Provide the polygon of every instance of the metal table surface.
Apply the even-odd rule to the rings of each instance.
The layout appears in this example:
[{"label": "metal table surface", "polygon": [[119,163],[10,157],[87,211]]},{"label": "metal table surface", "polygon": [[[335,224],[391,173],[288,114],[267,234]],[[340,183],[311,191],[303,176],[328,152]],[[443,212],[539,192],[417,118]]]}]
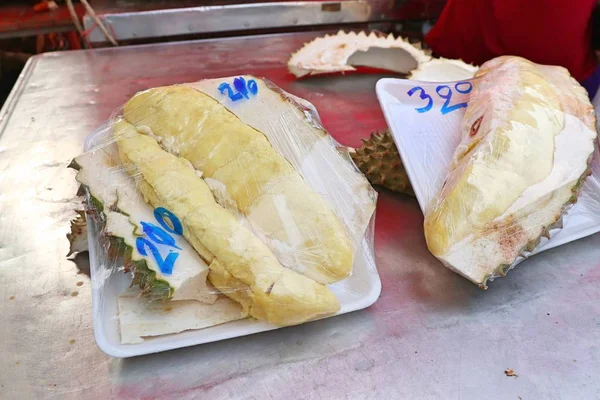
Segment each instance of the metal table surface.
[{"label": "metal table surface", "polygon": [[[69,220],[74,214],[77,185],[67,163],[82,150],[83,139],[134,92],[153,86],[245,73],[265,76],[288,91],[315,103],[326,128],[343,144],[355,146],[373,130],[386,127],[373,90],[379,75],[353,75],[295,80],[286,72],[285,63],[292,51],[316,33],[226,39],[135,47],[46,54],[32,58],[0,115],[0,309],[4,321],[0,325],[0,399],[106,399],[200,398],[263,399],[599,399],[600,391],[600,234],[549,251],[524,262],[485,292],[443,267],[426,249],[422,228],[423,217],[414,199],[382,192],[378,201],[375,247],[383,288],[379,301],[366,310],[303,325],[211,344],[129,359],[112,359],[101,352],[93,340],[90,286],[85,267],[85,256],[67,260]],[[503,371],[511,367],[519,377],[507,377]]]}]

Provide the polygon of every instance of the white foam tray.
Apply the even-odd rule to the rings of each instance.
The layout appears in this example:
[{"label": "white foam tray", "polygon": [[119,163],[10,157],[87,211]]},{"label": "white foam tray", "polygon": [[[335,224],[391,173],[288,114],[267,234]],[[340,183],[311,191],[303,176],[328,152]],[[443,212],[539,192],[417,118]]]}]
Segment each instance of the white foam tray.
[{"label": "white foam tray", "polygon": [[[436,89],[441,85],[454,88],[457,83],[461,83],[459,89],[463,90],[466,86],[460,82],[471,82],[468,80],[444,83],[422,82],[404,79],[385,78],[377,81],[376,92],[386,120],[398,149],[420,206],[423,211],[438,192],[447,174],[454,152],[460,141],[460,125],[466,108],[459,108],[444,114],[440,111],[447,100],[436,95]],[[577,202],[563,219],[563,229],[552,231],[551,239],[536,248],[533,254],[582,238],[600,231],[600,161],[596,150],[592,163],[592,175],[587,178]],[[469,96],[453,90],[451,100],[447,105],[451,107],[467,101]],[[429,106],[428,95],[433,100],[429,111],[419,112],[415,110]],[[447,89],[441,89],[442,93],[446,93]],[[422,89],[413,90],[416,86]],[[407,94],[412,90],[412,95]]]},{"label": "white foam tray", "polygon": [[[116,266],[111,266],[103,256],[103,252],[98,245],[98,228],[92,220],[88,219],[87,231],[88,229],[90,263],[92,290],[92,300],[94,335],[98,346],[107,354],[114,357],[123,358],[148,354],[228,339],[276,329],[283,329],[270,324],[251,319],[240,320],[199,330],[192,330],[174,334],[150,338],[139,344],[121,344],[120,340],[117,297],[131,285],[131,276],[125,273]],[[366,238],[373,236],[375,213],[355,258],[352,276],[329,286],[341,303],[341,310],[335,315],[339,315],[366,308],[375,303],[381,293],[381,283],[375,264],[373,245]],[[100,129],[88,137],[84,146],[86,151],[95,147],[103,142],[102,135],[104,131]]]}]

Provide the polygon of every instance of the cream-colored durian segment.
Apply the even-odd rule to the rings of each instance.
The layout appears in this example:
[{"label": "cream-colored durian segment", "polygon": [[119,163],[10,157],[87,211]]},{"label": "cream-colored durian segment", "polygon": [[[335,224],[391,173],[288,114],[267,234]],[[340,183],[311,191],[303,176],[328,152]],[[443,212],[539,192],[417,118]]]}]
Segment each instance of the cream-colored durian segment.
[{"label": "cream-colored durian segment", "polygon": [[[179,248],[176,266],[171,274],[162,273],[153,255],[144,256],[139,253],[136,244],[137,238],[144,235],[141,222],[158,224],[155,220],[152,207],[145,203],[136,188],[135,174],[134,170],[127,170],[135,175],[131,177],[122,165],[116,164],[112,157],[119,158],[116,144],[109,144],[102,148],[84,153],[75,159],[80,168],[77,177],[78,181],[87,186],[92,196],[103,205],[103,211],[106,222],[103,233],[111,237],[118,239],[131,248],[131,259],[136,262],[143,261],[148,269],[154,273],[157,280],[168,283],[173,299],[196,300],[211,304],[217,299],[214,290],[207,287],[208,266],[187,242],[177,235],[173,235],[175,243]],[[121,134],[138,135],[130,125],[116,124]]]}]

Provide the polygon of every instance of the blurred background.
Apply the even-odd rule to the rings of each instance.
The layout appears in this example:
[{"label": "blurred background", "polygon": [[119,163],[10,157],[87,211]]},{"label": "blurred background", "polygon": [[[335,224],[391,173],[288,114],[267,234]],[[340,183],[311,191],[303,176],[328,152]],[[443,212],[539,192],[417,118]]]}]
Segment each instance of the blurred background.
[{"label": "blurred background", "polygon": [[[376,30],[407,37],[412,41],[419,41],[440,15],[447,0],[350,0],[330,1],[310,0],[300,1],[278,0],[245,1],[241,0],[10,0],[0,1],[0,106],[3,104],[27,60],[34,54],[111,46],[125,46],[148,43],[234,36],[332,29]],[[600,8],[596,7],[591,26],[596,30],[592,34],[594,49],[600,49]],[[567,17],[564,24],[570,24]],[[535,20],[531,27],[535,30]]]},{"label": "blurred background", "polygon": [[444,7],[445,0],[401,0],[281,1],[263,0],[259,2],[236,0],[59,0],[52,1],[6,0],[0,2],[0,106],[3,104],[27,60],[33,55],[48,52],[112,46],[124,46],[156,42],[189,40],[205,38],[330,29],[361,29],[378,30],[407,36],[413,40],[418,41],[439,15]]}]

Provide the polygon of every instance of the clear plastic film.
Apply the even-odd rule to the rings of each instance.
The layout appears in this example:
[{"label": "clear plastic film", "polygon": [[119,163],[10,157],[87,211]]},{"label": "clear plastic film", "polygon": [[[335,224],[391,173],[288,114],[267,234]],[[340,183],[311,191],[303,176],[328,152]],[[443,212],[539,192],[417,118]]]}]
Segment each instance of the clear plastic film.
[{"label": "clear plastic film", "polygon": [[[87,189],[89,202],[88,213],[94,221],[95,238],[89,240],[102,255],[103,269],[113,271],[124,270],[133,274],[132,288],[119,295],[119,313],[122,342],[133,342],[136,338],[205,327],[249,317],[280,326],[292,325],[336,314],[343,310],[345,300],[355,295],[356,282],[351,282],[355,265],[374,270],[373,227],[376,193],[352,162],[347,150],[326,133],[312,104],[282,91],[268,81],[250,76],[238,76],[149,89],[133,96],[107,123],[90,138],[88,151],[75,159],[79,182]],[[147,331],[152,319],[170,310],[168,327]],[[123,326],[139,330],[144,332],[124,332]]]},{"label": "clear plastic film", "polygon": [[481,66],[471,83],[473,88],[468,95],[468,105],[461,124],[461,138],[441,188],[425,209],[425,234],[430,251],[448,267],[483,287],[489,279],[503,275],[521,260],[540,249],[555,230],[561,227],[567,211],[577,200],[585,179],[591,174],[591,163],[597,149],[597,137],[595,113],[585,90],[561,67],[537,65],[518,57],[499,57]]}]

